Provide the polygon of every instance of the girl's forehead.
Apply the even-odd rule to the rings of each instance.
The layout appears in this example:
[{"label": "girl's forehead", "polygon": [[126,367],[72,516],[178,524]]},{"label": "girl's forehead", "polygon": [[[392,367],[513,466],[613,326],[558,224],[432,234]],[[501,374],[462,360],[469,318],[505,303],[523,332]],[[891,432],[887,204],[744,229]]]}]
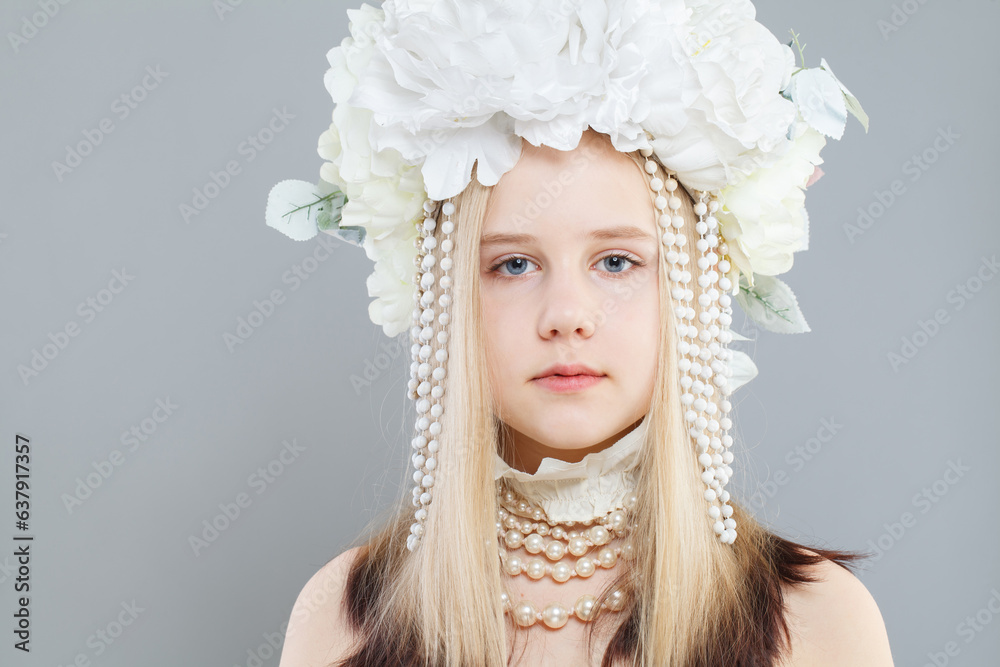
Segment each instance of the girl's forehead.
[{"label": "girl's forehead", "polygon": [[634,160],[610,147],[595,149],[592,140],[571,151],[561,151],[548,147],[532,147],[524,151],[518,163],[502,177],[491,193],[483,228],[485,237],[490,232],[531,233],[531,229],[545,223],[590,227],[616,226],[627,222],[655,229],[655,216],[647,178]]}]

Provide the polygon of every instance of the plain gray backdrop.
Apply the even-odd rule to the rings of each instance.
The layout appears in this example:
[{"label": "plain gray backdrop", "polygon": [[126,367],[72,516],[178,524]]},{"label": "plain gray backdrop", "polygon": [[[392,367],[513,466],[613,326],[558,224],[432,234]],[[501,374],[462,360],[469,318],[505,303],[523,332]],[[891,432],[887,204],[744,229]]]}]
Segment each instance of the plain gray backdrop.
[{"label": "plain gray backdrop", "polygon": [[[2,336],[0,498],[3,665],[277,666],[283,627],[302,584],[395,499],[407,475],[412,412],[404,393],[410,354],[368,321],[365,281],[373,266],[360,249],[340,243],[324,261],[315,261],[316,241],[296,243],[264,225],[266,193],[279,179],[318,179],[317,137],[329,126],[332,103],[323,85],[327,51],[347,36],[346,2],[7,0],[0,6],[0,95]],[[737,488],[760,518],[787,536],[821,546],[874,551],[861,577],[882,609],[897,665],[996,665],[1000,651],[1000,540],[998,536],[997,333],[1000,318],[996,178],[1000,6],[994,0],[758,1],[758,19],[783,41],[800,32],[810,67],[824,57],[872,117],[869,135],[851,118],[842,142],[830,141],[823,153],[826,176],[810,189],[811,243],[786,276],[813,331],[791,336],[764,332],[749,346],[761,374],[737,394]],[[33,535],[30,566],[31,652],[13,650],[17,535]],[[30,437],[30,522],[26,532],[15,528],[15,438]],[[226,343],[248,316],[257,324],[239,344]],[[180,205],[204,205],[186,220]],[[250,136],[270,141],[251,149]]]}]

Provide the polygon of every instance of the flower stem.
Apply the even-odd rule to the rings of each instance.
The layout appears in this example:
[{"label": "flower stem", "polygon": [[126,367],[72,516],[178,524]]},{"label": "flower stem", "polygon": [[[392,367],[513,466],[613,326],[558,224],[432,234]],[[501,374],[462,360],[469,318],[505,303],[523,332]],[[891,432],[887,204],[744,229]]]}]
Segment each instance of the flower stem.
[{"label": "flower stem", "polygon": [[799,57],[801,60],[801,65],[795,73],[804,69],[806,69],[805,64],[804,50],[807,45],[805,44],[800,44],[799,39],[799,35],[792,29],[790,31],[793,37],[792,44],[791,42],[790,46],[794,45],[799,53]]}]

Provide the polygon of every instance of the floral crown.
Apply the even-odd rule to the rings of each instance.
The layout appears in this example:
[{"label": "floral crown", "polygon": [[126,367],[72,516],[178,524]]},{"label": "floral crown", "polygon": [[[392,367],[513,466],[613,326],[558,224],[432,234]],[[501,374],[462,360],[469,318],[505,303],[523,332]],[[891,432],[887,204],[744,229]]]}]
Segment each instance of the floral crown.
[{"label": "floral crown", "polygon": [[728,246],[734,295],[748,316],[768,330],[789,333],[809,331],[791,289],[776,276],[791,269],[794,252],[808,248],[808,223],[803,190],[821,175],[819,154],[828,137],[841,139],[849,111],[868,129],[868,119],[857,100],[834,75],[824,59],[818,68],[797,67],[793,45],[803,54],[797,38],[785,46],[757,21],[750,0],[386,0],[380,9],[367,5],[348,11],[351,34],[329,52],[325,84],[335,103],[330,127],[319,137],[318,154],[325,159],[318,184],[286,179],[271,189],[266,212],[266,223],[296,240],[309,240],[320,230],[363,248],[376,265],[367,282],[370,319],[392,338],[408,329],[413,308],[415,243],[426,200],[444,200],[465,190],[475,162],[481,184],[491,186],[519,160],[521,139],[562,150],[574,149],[587,127],[608,135],[617,151],[649,149],[686,189],[713,193],[721,204],[717,217]]},{"label": "floral crown", "polygon": [[[732,544],[738,535],[726,485],[734,474],[729,395],[757,373],[747,354],[727,348],[738,335],[730,330],[733,297],[763,328],[788,334],[809,330],[790,288],[775,277],[791,268],[794,253],[809,246],[804,190],[821,175],[819,154],[828,137],[841,138],[850,112],[868,129],[868,118],[823,59],[819,68],[798,67],[792,45],[805,60],[797,36],[785,46],[757,21],[750,0],[386,0],[380,9],[365,5],[349,12],[351,36],[329,52],[325,83],[335,103],[331,127],[320,136],[318,152],[325,160],[318,184],[286,180],[273,187],[267,202],[266,223],[296,240],[307,240],[322,231],[363,247],[376,268],[367,281],[370,317],[391,338],[409,329],[413,340],[408,396],[417,402],[416,434],[412,441],[414,519],[406,547],[416,549],[422,538],[437,477],[447,372],[454,202],[446,201],[464,191],[474,172],[481,185],[492,186],[519,161],[523,141],[567,151],[576,148],[588,127],[607,135],[617,151],[640,153],[651,188],[674,300],[683,416],[698,455],[712,529],[723,543]],[[692,245],[688,245],[681,199],[674,194],[681,185],[691,194],[698,219]],[[692,281],[704,290],[696,301]]]}]

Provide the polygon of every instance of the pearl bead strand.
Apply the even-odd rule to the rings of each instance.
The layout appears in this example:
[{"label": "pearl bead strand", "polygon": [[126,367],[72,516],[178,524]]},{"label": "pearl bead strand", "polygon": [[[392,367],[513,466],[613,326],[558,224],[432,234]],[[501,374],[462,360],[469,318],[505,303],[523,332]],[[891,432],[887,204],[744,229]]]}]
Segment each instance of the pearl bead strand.
[{"label": "pearl bead strand", "polygon": [[595,596],[588,594],[581,595],[572,606],[565,606],[558,602],[550,602],[541,611],[532,601],[524,600],[514,604],[507,593],[500,594],[504,612],[510,614],[516,624],[522,627],[531,627],[540,621],[549,628],[558,629],[566,625],[570,617],[574,616],[585,623],[595,619],[600,609],[615,612],[621,611],[625,605],[625,595],[619,588],[611,592],[609,601],[598,607]]},{"label": "pearl bead strand", "polygon": [[[578,522],[551,525],[540,508],[534,508],[522,500],[515,505],[522,515],[511,514],[512,496],[509,492],[502,499],[508,507],[498,507],[497,534],[500,541],[500,557],[503,570],[512,577],[524,574],[535,580],[548,576],[561,583],[575,577],[588,578],[599,568],[612,569],[620,557],[628,559],[634,555],[634,547],[630,540],[622,546],[605,546],[616,537],[623,538],[627,536],[630,528],[637,528],[637,523],[629,526],[626,512],[617,508],[598,520],[597,524],[592,520],[580,523],[590,526],[583,529],[574,529]],[[521,549],[530,554],[544,554],[551,564],[540,558],[525,559],[517,555],[510,555],[507,550]],[[574,565],[560,562],[571,556],[578,558]],[[632,494],[627,500],[630,506],[635,504],[636,497]],[[530,514],[540,522],[524,518],[522,514]],[[586,556],[597,548],[597,555]]]},{"label": "pearl bead strand", "polygon": [[[630,541],[619,547],[607,545],[615,537],[624,538],[637,524],[629,524],[628,511],[634,507],[638,499],[633,492],[624,499],[624,508],[613,510],[603,517],[581,522],[550,522],[543,510],[515,497],[512,491],[498,488],[498,519],[496,523],[502,571],[511,576],[526,575],[535,581],[548,576],[558,583],[564,583],[573,577],[590,578],[599,568],[612,569],[623,559],[634,558],[634,547]],[[583,594],[569,607],[557,602],[550,603],[540,610],[532,601],[522,601],[512,606],[508,593],[502,593],[504,613],[509,613],[520,627],[529,627],[540,621],[551,629],[562,628],[573,615],[583,622],[593,620],[599,610],[594,595]],[[601,608],[611,611],[620,611],[624,605],[624,594],[617,588]],[[524,548],[530,554],[544,554],[550,563],[538,556],[527,560],[518,555],[509,554],[507,550]],[[562,562],[570,556],[578,557],[574,564]],[[598,548],[596,556],[586,554]]]},{"label": "pearl bead strand", "polygon": [[[737,536],[729,492],[723,488],[733,475],[732,437],[727,433],[733,424],[728,415],[732,407],[729,399],[732,370],[728,361],[732,357],[727,345],[732,339],[731,282],[726,276],[731,264],[723,257],[729,248],[719,238],[718,201],[701,192],[693,209],[697,215],[695,248],[699,254],[696,264],[699,274],[696,281],[701,289],[697,312],[694,306],[694,290],[688,286],[693,277],[689,269],[688,240],[682,230],[686,222],[680,212],[682,201],[675,193],[680,184],[667,172],[665,181],[657,176],[658,164],[652,157],[653,149],[647,148],[639,151],[646,159],[644,170],[649,177],[649,186],[655,194],[654,204],[664,250],[675,308],[682,405],[689,434],[697,447],[698,461],[703,468],[702,479],[707,486],[704,494],[713,530],[721,542],[731,544]],[[716,390],[721,396],[717,403]]]},{"label": "pearl bead strand", "polygon": [[588,578],[594,574],[598,567],[606,569],[614,568],[620,557],[626,554],[634,554],[634,548],[629,545],[625,547],[603,547],[596,557],[583,557],[578,559],[574,565],[570,565],[562,561],[562,556],[554,563],[548,563],[536,556],[527,561],[516,555],[511,555],[505,551],[501,551],[501,560],[504,571],[511,576],[526,574],[530,579],[538,580],[546,576],[550,577],[558,583],[563,583],[574,577]]},{"label": "pearl bead strand", "polygon": [[[416,306],[413,312],[411,378],[408,384],[408,396],[416,402],[417,417],[415,427],[417,434],[410,443],[414,451],[411,461],[415,469],[412,502],[416,509],[406,544],[410,552],[415,549],[422,537],[434,486],[443,410],[444,382],[446,372],[449,313],[452,279],[448,272],[452,267],[451,253],[453,242],[450,236],[455,229],[451,217],[455,210],[454,204],[448,200],[440,206],[444,218],[440,230],[445,237],[440,244],[441,258],[439,263],[434,252],[438,245],[435,235],[437,202],[428,199],[424,204],[425,219],[418,227],[418,235],[414,242],[417,248],[415,284],[419,287],[416,291]],[[439,264],[442,274],[438,279],[433,272],[434,266]],[[435,336],[434,330],[435,320],[442,326]],[[440,287],[439,297],[434,290],[435,286]],[[435,298],[440,309],[439,314],[435,307]]]}]

